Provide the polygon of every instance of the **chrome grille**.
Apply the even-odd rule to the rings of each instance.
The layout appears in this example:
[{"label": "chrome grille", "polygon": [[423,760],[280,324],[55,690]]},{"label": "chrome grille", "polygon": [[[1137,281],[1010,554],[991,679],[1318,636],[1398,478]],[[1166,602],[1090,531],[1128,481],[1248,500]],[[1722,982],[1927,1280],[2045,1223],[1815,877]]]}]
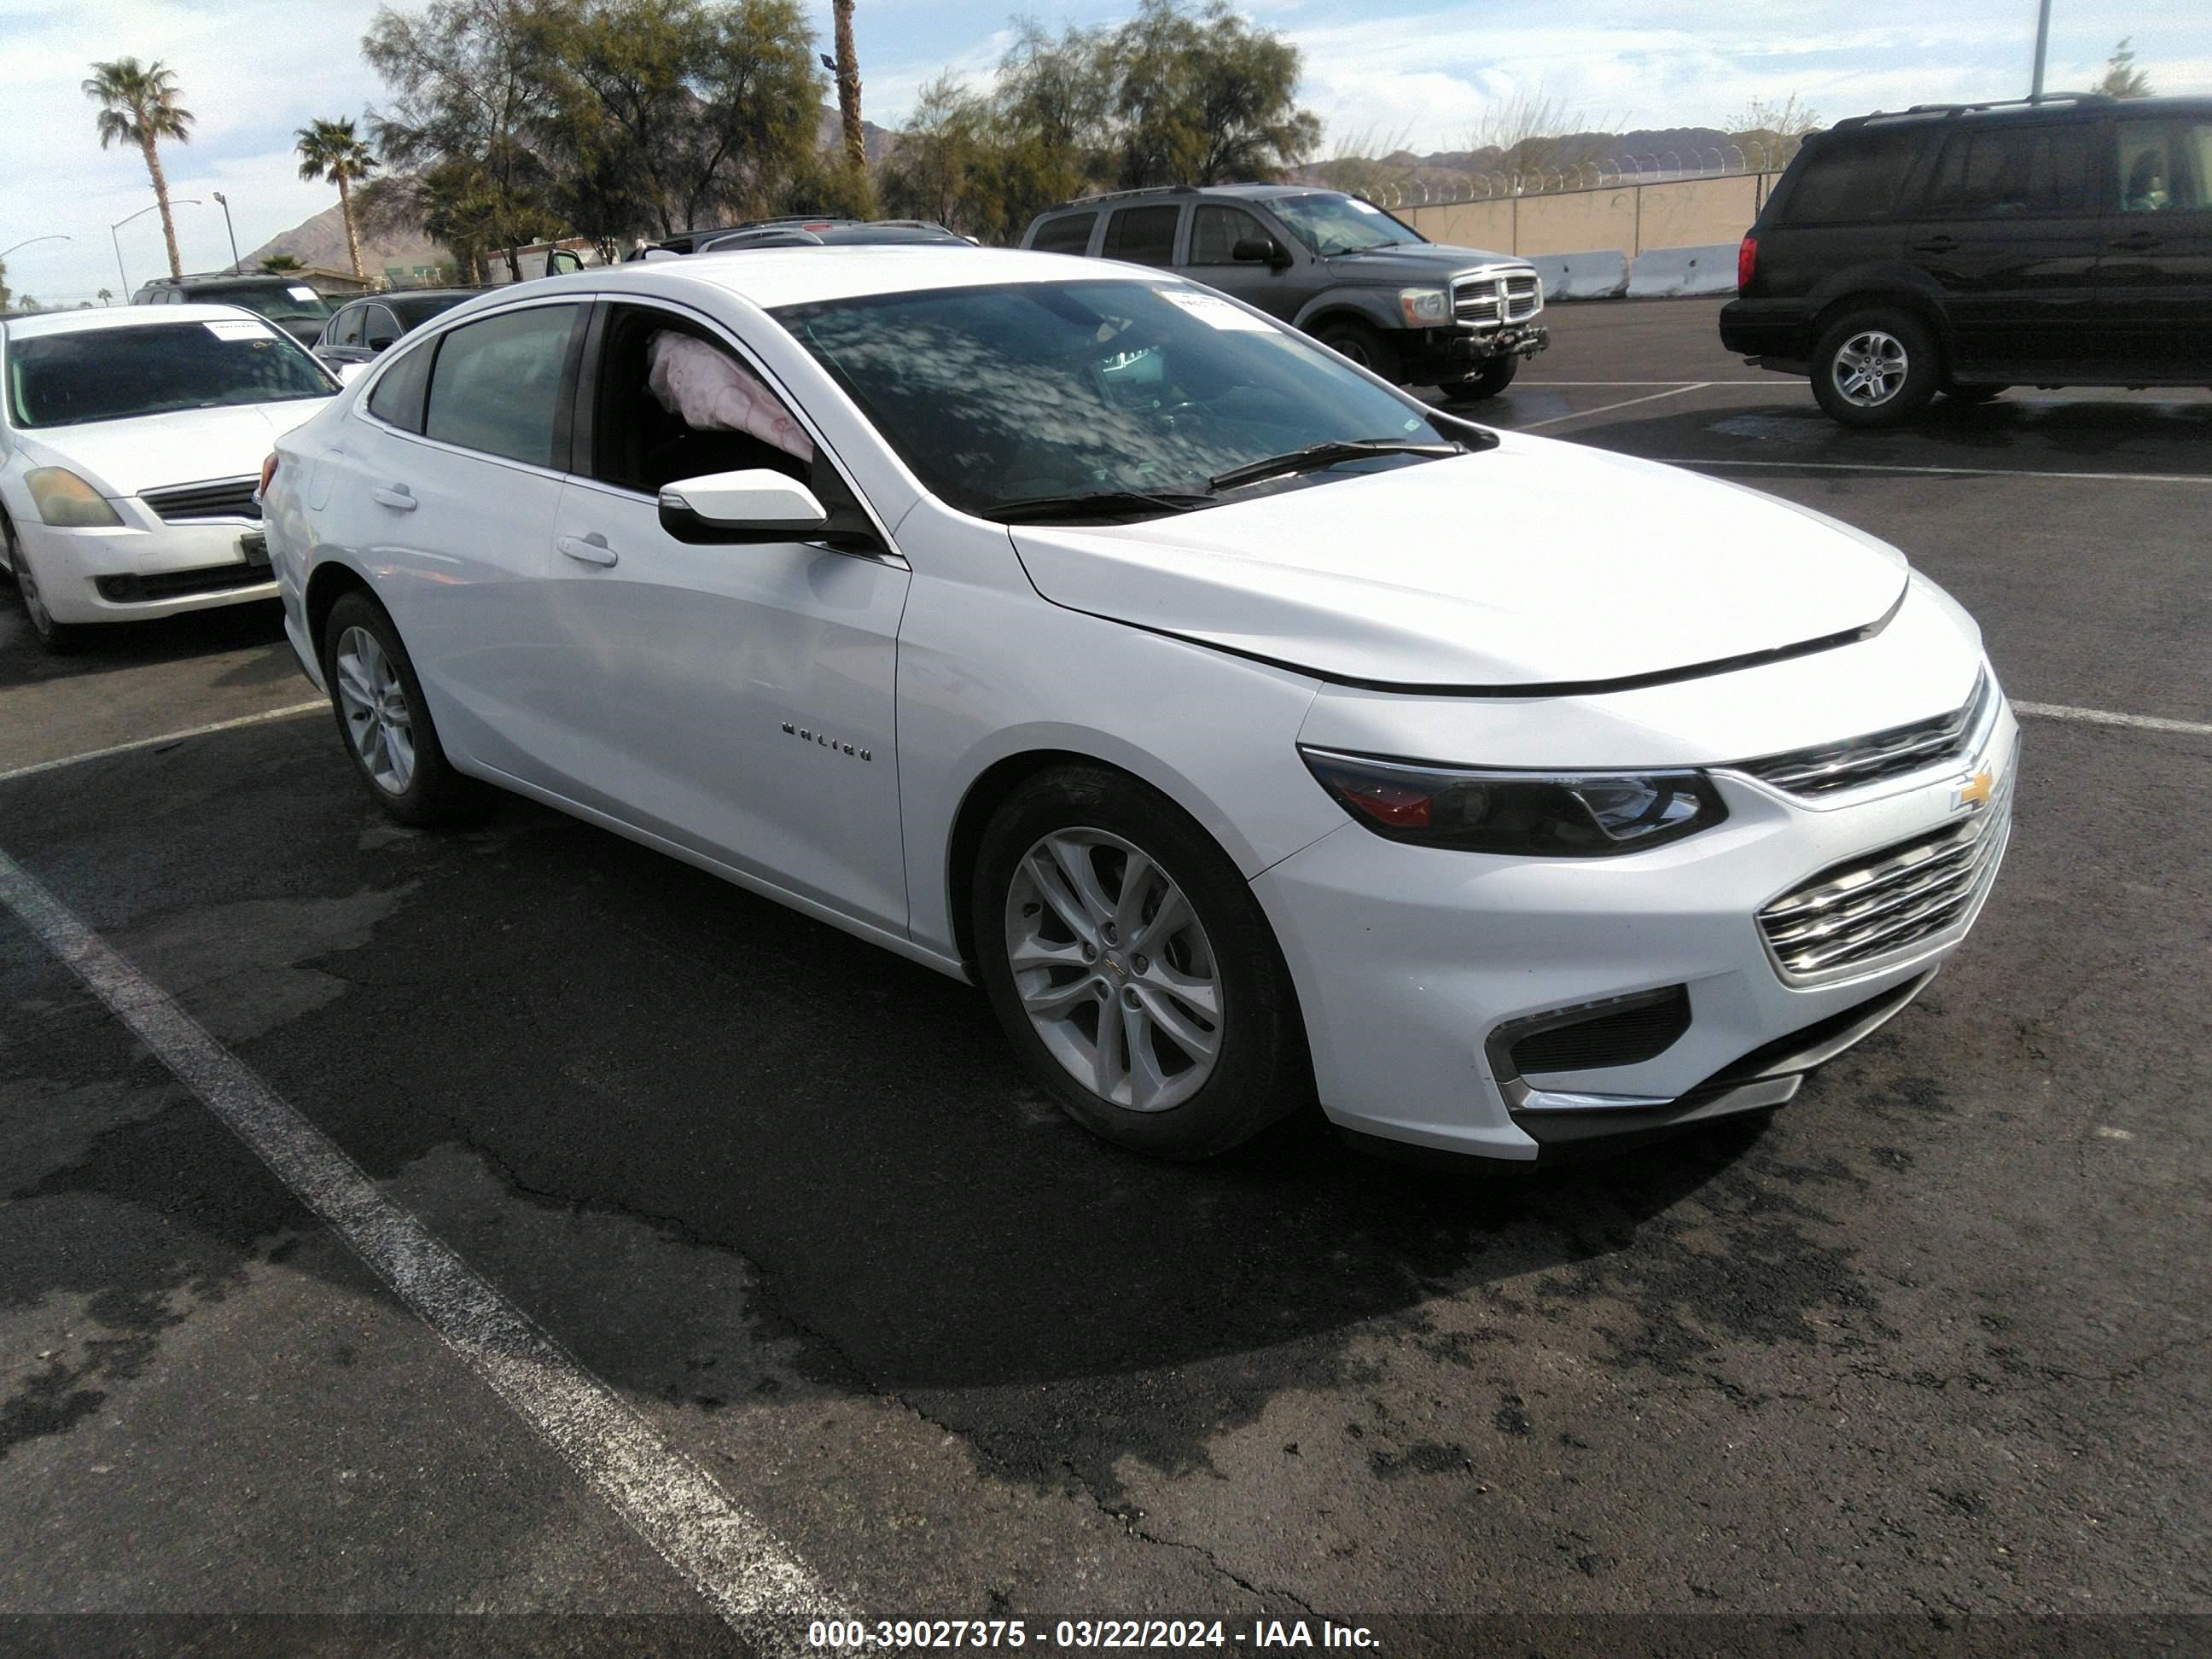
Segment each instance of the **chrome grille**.
[{"label": "chrome grille", "polygon": [[1452,289],[1454,315],[1459,325],[1486,328],[1507,321],[1519,322],[1534,316],[1541,306],[1540,283],[1534,271],[1525,270],[1483,272],[1455,281]]},{"label": "chrome grille", "polygon": [[1785,981],[1801,981],[1890,957],[1942,933],[1965,917],[1992,883],[2008,839],[2012,775],[1987,809],[1963,821],[1827,869],[1761,910],[1758,921],[1769,950]]},{"label": "chrome grille", "polygon": [[1962,757],[1975,746],[1994,708],[1995,687],[1985,672],[1966,703],[1952,713],[1890,728],[1838,744],[1794,750],[1736,763],[1734,768],[1796,795],[1815,797],[1913,773]]},{"label": "chrome grille", "polygon": [[1486,326],[1497,324],[1502,318],[1502,302],[1498,279],[1492,277],[1482,277],[1461,282],[1453,288],[1455,319],[1462,325]]},{"label": "chrome grille", "polygon": [[260,506],[253,500],[258,480],[252,476],[141,491],[141,499],[160,517],[168,522],[186,522],[217,519],[260,519]]},{"label": "chrome grille", "polygon": [[1540,304],[1540,289],[1538,279],[1533,273],[1507,276],[1504,280],[1506,317],[1509,321],[1524,320],[1535,313]]}]

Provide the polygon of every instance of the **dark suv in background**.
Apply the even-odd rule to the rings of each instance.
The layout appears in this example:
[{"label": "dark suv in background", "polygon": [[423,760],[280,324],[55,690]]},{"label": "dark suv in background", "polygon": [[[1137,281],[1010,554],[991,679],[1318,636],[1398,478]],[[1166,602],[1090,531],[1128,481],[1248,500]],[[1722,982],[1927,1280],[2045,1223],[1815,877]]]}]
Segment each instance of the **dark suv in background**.
[{"label": "dark suv in background", "polygon": [[134,295],[133,304],[216,303],[233,305],[252,311],[280,326],[309,349],[315,346],[332,313],[326,300],[298,276],[217,273],[156,279],[143,286]]},{"label": "dark suv in background", "polygon": [[2212,99],[2113,100],[2099,94],[2050,94],[2021,102],[1933,106],[1854,118],[1805,141],[1741,247],[1738,298],[1721,313],[1722,343],[1757,366],[1809,377],[1821,407],[1847,426],[1884,427],[1909,418],[1940,392],[1961,401],[1985,401],[2013,385],[2212,385]]},{"label": "dark suv in background", "polygon": [[1540,283],[1532,265],[1515,257],[1432,243],[1388,213],[1359,198],[1305,185],[1235,185],[1127,191],[1062,204],[1033,220],[1022,242],[1024,248],[1121,260],[1174,270],[1304,330],[1357,363],[1399,385],[1437,386],[1454,398],[1487,398],[1506,389],[1522,359],[1546,348]]}]

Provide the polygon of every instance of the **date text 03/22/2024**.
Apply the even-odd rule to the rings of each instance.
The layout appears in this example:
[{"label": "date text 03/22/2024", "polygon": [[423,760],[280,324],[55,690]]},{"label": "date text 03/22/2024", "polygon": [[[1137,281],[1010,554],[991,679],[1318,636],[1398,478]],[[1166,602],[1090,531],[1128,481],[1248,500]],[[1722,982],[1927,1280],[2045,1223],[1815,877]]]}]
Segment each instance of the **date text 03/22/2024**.
[{"label": "date text 03/22/2024", "polygon": [[893,1652],[932,1650],[1036,1648],[1047,1651],[1136,1651],[1203,1649],[1256,1650],[1376,1650],[1380,1644],[1367,1627],[1322,1620],[1254,1620],[1243,1626],[1219,1620],[1060,1620],[1053,1621],[994,1619],[979,1620],[814,1620],[808,1628],[808,1645],[816,1650]]}]

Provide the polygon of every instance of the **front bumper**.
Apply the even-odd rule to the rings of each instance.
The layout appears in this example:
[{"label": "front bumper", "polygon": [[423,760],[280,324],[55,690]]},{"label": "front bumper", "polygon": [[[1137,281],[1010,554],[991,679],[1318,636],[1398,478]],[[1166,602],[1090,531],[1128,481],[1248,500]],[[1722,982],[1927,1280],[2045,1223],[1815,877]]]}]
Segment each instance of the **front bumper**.
[{"label": "front bumper", "polygon": [[[1999,810],[2005,808],[2016,757],[2018,725],[2001,699],[1969,762],[1811,803],[1726,769],[1714,772],[1730,817],[1711,830],[1642,854],[1591,860],[1510,859],[1420,848],[1384,840],[1349,822],[1255,881],[1298,985],[1322,1104],[1334,1122],[1358,1133],[1417,1146],[1523,1161],[1786,1102],[1806,1073],[1902,1008],[1967,935],[1990,892],[2003,842],[1962,910],[1940,930],[1810,983],[1786,981],[1759,927],[1759,911],[1820,872],[1955,821],[1961,772],[1992,769]],[[1647,1060],[1524,1075],[1510,1062],[1513,1042],[1530,1026],[1563,1013],[1679,989],[1689,1006],[1684,1029]]]},{"label": "front bumper", "polygon": [[[249,560],[245,538],[260,535],[258,525],[243,519],[167,524],[144,514],[150,525],[127,522],[120,527],[58,528],[35,522],[17,524],[17,532],[33,567],[41,599],[58,623],[77,624],[140,621],[277,597],[277,586],[267,564]],[[130,516],[135,503],[120,507]]]},{"label": "front bumper", "polygon": [[1483,365],[1506,357],[1530,358],[1548,348],[1548,330],[1541,324],[1528,322],[1500,325],[1479,331],[1462,328],[1441,328],[1420,331],[1411,336],[1405,367],[1414,374],[1413,385],[1431,383],[1420,376],[1454,378],[1466,375]]}]

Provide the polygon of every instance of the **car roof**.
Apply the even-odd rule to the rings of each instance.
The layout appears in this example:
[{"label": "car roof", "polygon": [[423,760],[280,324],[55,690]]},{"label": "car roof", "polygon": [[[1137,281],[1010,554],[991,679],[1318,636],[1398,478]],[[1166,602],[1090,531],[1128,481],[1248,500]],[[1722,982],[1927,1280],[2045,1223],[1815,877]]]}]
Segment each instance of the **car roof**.
[{"label": "car roof", "polygon": [[1325,185],[1246,182],[1200,186],[1175,185],[1113,192],[1064,202],[1043,211],[1046,215],[1099,209],[1127,204],[1142,204],[1165,199],[1225,199],[1261,201],[1313,194],[1349,194]]},{"label": "car roof", "polygon": [[217,272],[187,274],[184,276],[149,279],[143,287],[175,288],[267,284],[306,285],[306,272]]},{"label": "car roof", "polygon": [[344,303],[349,304],[368,302],[404,305],[409,302],[423,300],[465,299],[489,290],[483,287],[452,286],[448,287],[398,289],[350,296]]},{"label": "car roof", "polygon": [[[493,290],[494,295],[566,295],[591,292],[665,293],[672,298],[704,283],[768,309],[817,301],[836,301],[882,295],[1031,282],[1101,281],[1103,262],[1057,254],[933,244],[865,244],[713,252],[665,260],[627,262]],[[1130,277],[1175,280],[1166,273],[1131,266]]]},{"label": "car roof", "polygon": [[109,307],[10,315],[4,324],[7,338],[19,340],[61,334],[184,322],[250,319],[273,330],[276,325],[242,307],[214,303],[184,303],[172,305]]}]

